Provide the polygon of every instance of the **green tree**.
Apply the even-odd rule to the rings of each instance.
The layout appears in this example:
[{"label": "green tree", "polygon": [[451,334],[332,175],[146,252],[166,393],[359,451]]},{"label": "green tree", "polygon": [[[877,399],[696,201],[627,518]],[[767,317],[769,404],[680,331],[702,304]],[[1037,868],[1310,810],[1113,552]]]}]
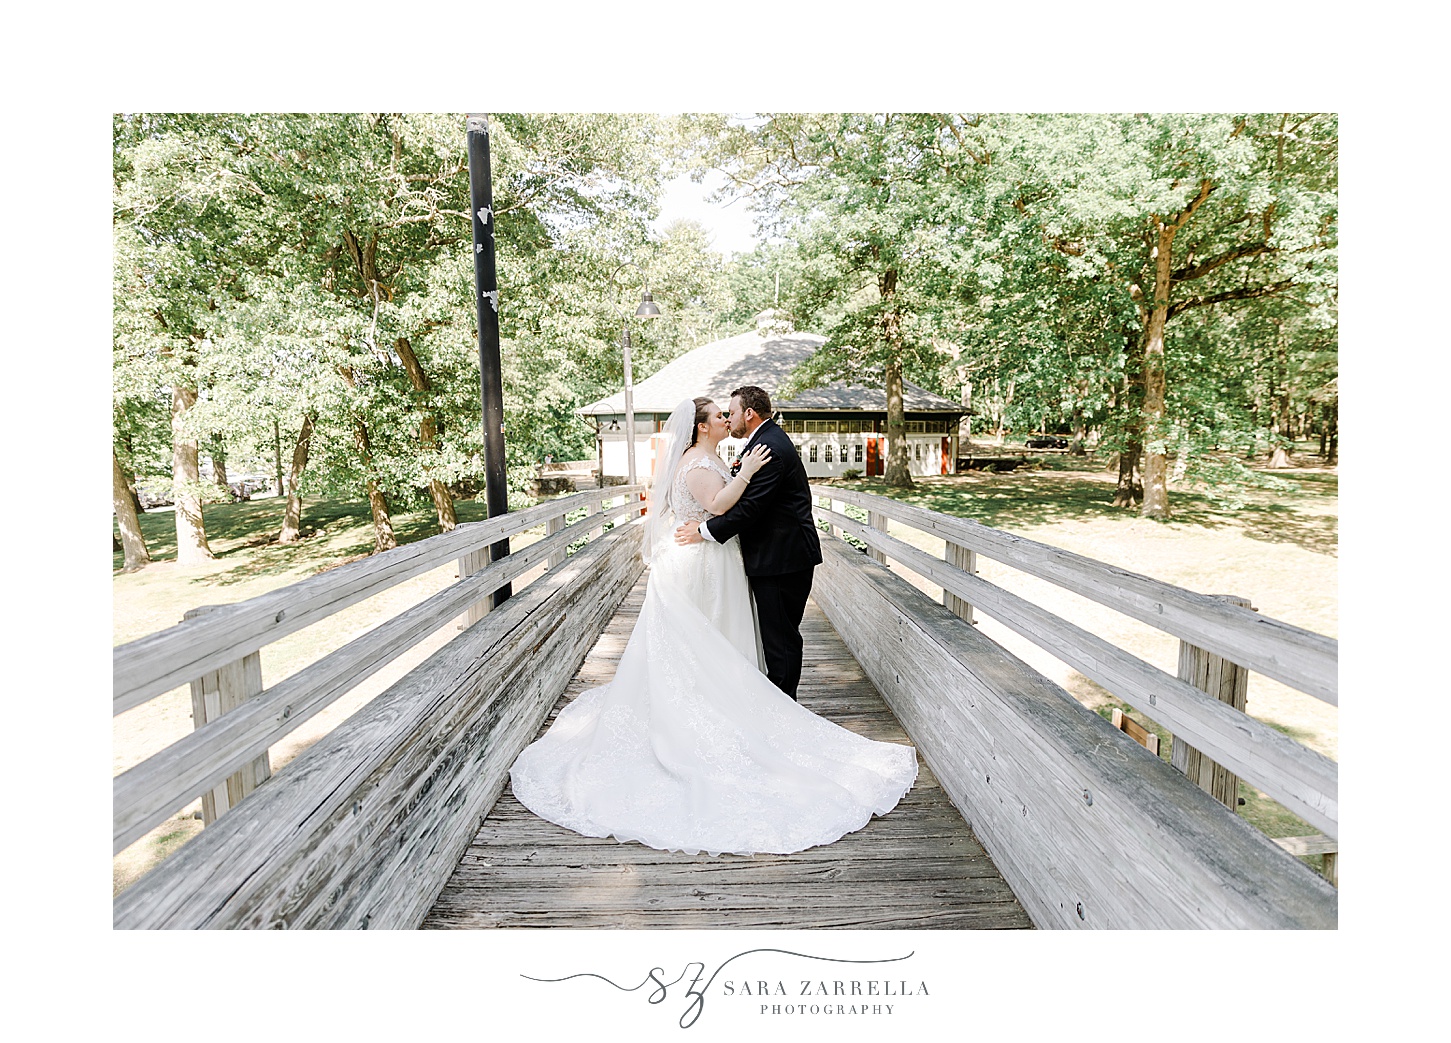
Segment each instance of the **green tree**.
[{"label": "green tree", "polygon": [[235,289],[235,263],[239,250],[229,231],[236,184],[218,159],[231,154],[231,138],[242,128],[238,121],[181,115],[162,116],[120,115],[114,119],[113,236],[115,246],[113,340],[119,398],[143,398],[161,387],[169,391],[172,456],[172,481],[179,564],[190,565],[213,557],[206,536],[202,510],[203,496],[212,495],[200,482],[198,442],[209,431],[194,413],[207,379],[204,367],[218,312]]},{"label": "green tree", "polygon": [[858,384],[881,384],[886,394],[888,452],[884,478],[890,486],[910,486],[905,433],[903,382],[906,371],[933,385],[942,364],[941,343],[957,334],[959,305],[948,278],[958,200],[950,190],[957,164],[970,163],[952,123],[930,114],[759,114],[751,125],[717,127],[718,143],[710,157],[728,171],[738,193],[750,193],[767,213],[772,230],[794,242],[800,266],[791,279],[790,304],[798,323],[819,322],[828,343],[798,371],[791,388],[843,378]]},{"label": "green tree", "polygon": [[[452,495],[475,488],[482,472],[467,172],[462,115],[127,116],[118,121],[117,190],[139,200],[117,222],[147,249],[158,236],[194,249],[186,298],[153,271],[122,289],[129,242],[118,233],[118,386],[140,396],[167,377],[154,313],[184,307],[198,334],[185,344],[197,397],[186,432],[240,446],[268,444],[281,428],[295,433],[284,540],[299,532],[302,493],[361,486],[368,492],[378,548],[391,544],[391,502],[430,498],[443,529],[454,524]],[[506,404],[511,476],[543,454],[584,441],[588,431],[573,413],[586,395],[619,378],[610,272],[620,257],[634,255],[687,293],[672,310],[709,320],[719,296],[689,234],[664,237],[661,263],[652,266],[646,229],[675,138],[662,120],[644,116],[501,114],[493,119],[494,188],[508,380]],[[642,341],[646,362],[672,351],[672,326]],[[145,344],[121,319],[122,312],[153,339]]]},{"label": "green tree", "polygon": [[1120,327],[1124,348],[1114,421],[1121,463],[1119,502],[1124,502],[1123,470],[1143,451],[1143,515],[1167,517],[1171,455],[1181,475],[1201,447],[1188,437],[1194,426],[1173,412],[1170,372],[1172,332],[1201,308],[1222,318],[1235,308],[1272,300],[1322,326],[1329,322],[1335,296],[1336,122],[1333,115],[1252,114],[1237,115],[1165,115],[992,117],[976,128],[985,154],[984,207],[991,224],[1007,233],[996,249],[1023,273],[1023,287],[1057,281],[1043,259],[1045,247],[1066,258],[1063,267],[1110,289],[1104,321]]}]

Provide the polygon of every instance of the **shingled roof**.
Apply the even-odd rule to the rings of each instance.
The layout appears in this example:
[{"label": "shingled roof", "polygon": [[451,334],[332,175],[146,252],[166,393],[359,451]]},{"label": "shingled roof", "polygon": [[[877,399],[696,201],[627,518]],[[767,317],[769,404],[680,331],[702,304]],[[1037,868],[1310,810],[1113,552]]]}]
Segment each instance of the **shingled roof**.
[{"label": "shingled roof", "polygon": [[[825,410],[886,412],[886,395],[883,386],[861,387],[839,381],[805,391],[790,400],[776,401],[774,395],[793,370],[826,341],[817,334],[787,332],[765,325],[758,329],[700,346],[673,360],[650,377],[633,385],[633,412],[667,414],[686,398],[707,395],[723,405],[732,389],[746,385],[760,386],[773,396],[773,407],[783,411]],[[911,384],[903,382],[905,412],[968,413],[963,406]],[[579,409],[583,416],[622,415],[624,411],[624,391]]]}]

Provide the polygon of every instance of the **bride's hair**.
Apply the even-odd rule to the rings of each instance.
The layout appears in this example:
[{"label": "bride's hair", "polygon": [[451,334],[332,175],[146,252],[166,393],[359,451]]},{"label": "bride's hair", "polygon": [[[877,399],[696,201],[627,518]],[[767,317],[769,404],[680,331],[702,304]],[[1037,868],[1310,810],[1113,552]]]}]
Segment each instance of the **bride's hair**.
[{"label": "bride's hair", "polygon": [[659,465],[653,480],[651,502],[646,523],[647,527],[642,553],[647,563],[651,560],[652,554],[669,540],[674,527],[669,521],[674,512],[673,493],[683,454],[696,443],[699,423],[708,416],[707,406],[714,400],[707,398],[695,398],[682,400],[672,412],[664,427],[666,442],[658,460]]},{"label": "bride's hair", "polygon": [[713,400],[709,398],[697,397],[693,399],[695,408],[694,421],[691,438],[688,448],[692,448],[696,445],[699,434],[699,425],[708,421],[710,411],[707,407],[713,404]]}]

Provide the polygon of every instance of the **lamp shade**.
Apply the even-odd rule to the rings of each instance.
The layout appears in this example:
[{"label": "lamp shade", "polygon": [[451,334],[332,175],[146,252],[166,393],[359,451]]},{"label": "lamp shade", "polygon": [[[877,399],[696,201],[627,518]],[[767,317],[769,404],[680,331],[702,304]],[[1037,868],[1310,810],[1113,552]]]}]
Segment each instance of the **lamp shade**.
[{"label": "lamp shade", "polygon": [[643,293],[641,304],[637,307],[636,318],[649,318],[658,317],[662,314],[660,309],[654,301],[650,292],[647,290]]}]

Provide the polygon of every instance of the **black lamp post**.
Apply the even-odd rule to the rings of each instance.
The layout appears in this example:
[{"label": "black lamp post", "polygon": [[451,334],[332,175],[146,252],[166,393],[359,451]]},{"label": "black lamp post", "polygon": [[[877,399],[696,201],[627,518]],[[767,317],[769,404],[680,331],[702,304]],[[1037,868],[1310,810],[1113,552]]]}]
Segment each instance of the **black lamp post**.
[{"label": "black lamp post", "polygon": [[[489,127],[486,113],[474,113],[467,116],[466,130],[475,262],[476,303],[481,386],[487,514],[491,518],[508,511],[499,326],[498,320],[499,298],[495,258],[495,244],[489,148]],[[509,541],[505,539],[490,546],[490,561],[496,561],[509,554]],[[491,596],[491,606],[496,608],[511,595],[511,584],[505,584]]]},{"label": "black lamp post", "polygon": [[[635,434],[631,358],[630,353],[631,345],[628,320],[617,306],[615,310],[622,323],[621,345],[622,349],[624,380],[624,394],[627,461],[627,480],[629,485],[635,485],[637,480],[635,453]],[[661,312],[646,284],[642,299],[635,312],[635,317],[642,319],[659,317]],[[616,268],[610,277],[612,282],[617,274],[626,266],[634,267],[644,273],[635,262],[626,261]]]}]

